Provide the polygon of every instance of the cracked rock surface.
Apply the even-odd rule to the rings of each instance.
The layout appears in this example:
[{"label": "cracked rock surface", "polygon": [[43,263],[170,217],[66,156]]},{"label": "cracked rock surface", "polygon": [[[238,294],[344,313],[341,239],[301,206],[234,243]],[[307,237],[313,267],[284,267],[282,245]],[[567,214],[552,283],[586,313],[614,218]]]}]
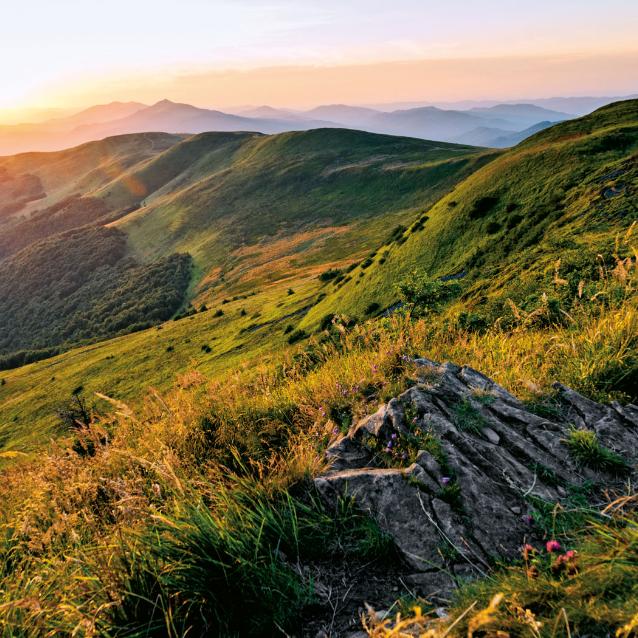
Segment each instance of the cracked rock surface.
[{"label": "cracked rock surface", "polygon": [[573,459],[565,442],[573,428],[595,431],[600,444],[621,456],[632,471],[638,458],[638,406],[600,405],[557,383],[557,409],[550,419],[537,415],[504,389],[474,369],[419,359],[415,360],[423,380],[380,408],[376,413],[354,424],[347,434],[331,445],[326,453],[332,463],[330,472],[314,480],[317,490],[330,505],[344,496],[353,498],[360,509],[370,513],[384,532],[390,534],[411,573],[406,581],[422,595],[435,597],[452,589],[455,577],[482,574],[497,560],[516,558],[523,542],[538,540],[532,517],[534,504],[540,499],[553,503],[566,499],[569,488],[588,481],[609,486],[624,479],[580,465]]}]

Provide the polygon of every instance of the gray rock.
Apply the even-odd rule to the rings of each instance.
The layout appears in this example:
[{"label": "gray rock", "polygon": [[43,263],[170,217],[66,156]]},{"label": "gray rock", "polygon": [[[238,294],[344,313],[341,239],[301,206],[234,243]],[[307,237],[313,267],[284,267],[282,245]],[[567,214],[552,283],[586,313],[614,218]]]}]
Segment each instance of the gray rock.
[{"label": "gray rock", "polygon": [[[314,480],[317,489],[328,505],[345,495],[353,497],[359,507],[373,516],[383,530],[391,535],[404,561],[414,572],[405,583],[418,589],[421,595],[446,598],[457,580],[485,573],[494,558],[514,559],[523,543],[534,539],[534,529],[526,519],[530,511],[529,496],[555,502],[566,496],[564,486],[581,484],[586,480],[613,482],[615,478],[575,465],[564,442],[573,426],[595,431],[601,443],[620,454],[633,465],[638,457],[638,407],[598,404],[560,384],[555,385],[564,414],[552,421],[529,412],[525,405],[489,378],[470,368],[418,359],[414,362],[427,373],[428,382],[412,387],[368,417],[353,425],[347,435],[331,445],[326,454],[332,465],[329,472]],[[393,436],[398,445],[413,441],[417,430],[437,439],[438,453],[422,449],[402,467],[384,467],[384,454],[379,452]],[[463,420],[457,417],[461,406],[467,419],[468,409],[483,426],[464,430]]]}]

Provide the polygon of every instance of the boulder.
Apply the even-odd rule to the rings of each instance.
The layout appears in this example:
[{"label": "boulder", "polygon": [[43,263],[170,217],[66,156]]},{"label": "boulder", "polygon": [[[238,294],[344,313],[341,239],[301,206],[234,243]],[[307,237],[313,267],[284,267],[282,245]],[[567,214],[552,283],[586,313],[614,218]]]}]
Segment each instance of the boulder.
[{"label": "boulder", "polygon": [[604,474],[581,464],[571,456],[566,441],[572,428],[594,431],[600,444],[621,455],[632,472],[638,457],[638,407],[598,404],[560,384],[556,385],[557,414],[550,419],[537,414],[489,378],[471,368],[416,359],[422,381],[381,407],[377,412],[352,425],[347,435],[334,442],[326,452],[332,469],[315,480],[315,487],[328,504],[335,505],[338,498],[352,498],[360,509],[369,513],[393,539],[410,573],[409,582],[423,595],[444,598],[456,579],[485,573],[496,561],[516,558],[523,543],[542,541],[533,519],[534,507],[541,501],[555,503],[566,499],[569,487],[589,482],[611,484],[624,478]]}]

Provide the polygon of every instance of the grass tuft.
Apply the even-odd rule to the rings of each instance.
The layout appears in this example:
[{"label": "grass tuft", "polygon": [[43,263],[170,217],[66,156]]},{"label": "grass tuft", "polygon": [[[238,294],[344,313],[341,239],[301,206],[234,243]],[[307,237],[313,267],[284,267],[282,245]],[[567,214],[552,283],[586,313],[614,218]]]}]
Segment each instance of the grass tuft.
[{"label": "grass tuft", "polygon": [[571,455],[577,463],[594,470],[620,476],[628,474],[631,468],[627,462],[618,454],[601,445],[595,432],[588,430],[572,429],[568,437],[565,442]]}]

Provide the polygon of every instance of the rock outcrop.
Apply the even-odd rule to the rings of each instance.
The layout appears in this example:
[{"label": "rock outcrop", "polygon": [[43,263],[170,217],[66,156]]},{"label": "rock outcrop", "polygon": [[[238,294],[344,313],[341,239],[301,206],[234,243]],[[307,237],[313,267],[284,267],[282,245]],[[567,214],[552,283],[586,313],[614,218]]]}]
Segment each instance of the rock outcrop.
[{"label": "rock outcrop", "polygon": [[[600,405],[563,386],[556,385],[556,408],[549,418],[532,412],[527,406],[491,380],[471,368],[416,359],[421,381],[368,417],[353,425],[349,432],[331,445],[326,453],[332,462],[331,471],[315,480],[315,486],[326,501],[333,505],[340,496],[352,497],[360,508],[374,516],[383,531],[391,535],[411,573],[406,582],[422,595],[445,598],[457,578],[485,573],[496,560],[516,558],[523,543],[542,540],[534,518],[541,504],[565,501],[574,487],[593,482],[609,486],[627,479],[621,475],[631,473],[638,456],[638,406]],[[618,463],[599,466],[578,456],[569,445],[574,429],[594,431],[597,444],[609,451]]]}]

